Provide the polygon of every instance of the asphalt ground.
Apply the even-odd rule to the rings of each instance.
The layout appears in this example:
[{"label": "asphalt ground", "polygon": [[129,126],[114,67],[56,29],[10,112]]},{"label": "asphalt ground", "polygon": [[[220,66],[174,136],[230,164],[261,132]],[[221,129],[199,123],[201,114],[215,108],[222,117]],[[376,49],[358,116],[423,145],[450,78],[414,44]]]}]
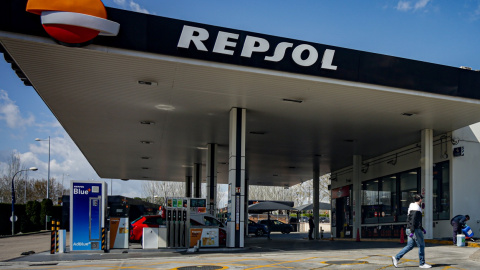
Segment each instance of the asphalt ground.
[{"label": "asphalt ground", "polygon": [[[49,233],[46,233],[46,241],[37,235],[0,238],[1,253],[7,253],[14,249],[5,244],[8,243],[22,246],[25,250],[38,244],[47,245],[44,251],[28,255],[13,254],[13,258],[6,259],[0,262],[0,269],[183,269],[194,269],[198,270],[209,269],[361,269],[395,269],[390,258],[402,249],[406,244],[396,240],[364,239],[358,242],[354,239],[342,240],[336,239],[332,241],[328,239],[308,241],[306,233],[293,233],[286,235],[272,233],[270,241],[265,237],[249,237],[245,239],[245,248],[202,248],[197,252],[187,252],[183,249],[167,249],[143,250],[139,244],[132,244],[129,249],[119,250],[112,250],[108,253],[101,252],[74,252],[50,255],[48,250],[49,238]],[[436,269],[480,269],[480,249],[473,245],[462,247],[453,246],[450,241],[428,241],[426,248],[426,261]],[[415,248],[399,261],[399,268],[408,269],[418,269],[418,249]]]}]

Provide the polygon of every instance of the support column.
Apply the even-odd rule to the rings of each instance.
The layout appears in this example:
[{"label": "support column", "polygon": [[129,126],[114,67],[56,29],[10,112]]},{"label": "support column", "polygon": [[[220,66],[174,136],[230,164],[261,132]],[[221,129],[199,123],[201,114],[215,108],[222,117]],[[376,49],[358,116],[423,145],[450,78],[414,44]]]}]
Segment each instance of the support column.
[{"label": "support column", "polygon": [[193,178],[194,186],[194,192],[193,197],[196,198],[200,198],[201,196],[201,164],[197,163],[195,163],[194,166],[194,174]]},{"label": "support column", "polygon": [[356,239],[357,237],[357,231],[359,231],[359,236],[361,239],[361,183],[362,185],[361,179],[362,159],[362,155],[353,155],[353,180],[352,178],[353,185],[353,202],[352,200],[353,211],[352,215],[353,219],[353,238]]},{"label": "support column", "polygon": [[319,162],[317,158],[315,158],[315,161],[313,173],[313,209],[314,223],[315,225],[313,234],[313,238],[315,239],[319,239],[319,189],[320,173]]},{"label": "support column", "polygon": [[185,183],[185,197],[191,198],[192,196],[192,176],[186,176]]},{"label": "support column", "polygon": [[207,208],[209,212],[214,216],[216,208],[217,202],[217,154],[216,156],[217,148],[217,144],[208,144],[207,159],[207,171],[206,169],[207,175],[206,179],[207,199]]},{"label": "support column", "polygon": [[245,206],[245,142],[246,110],[239,108],[232,108],[230,112],[229,150],[229,177],[228,200],[227,239],[227,247],[244,247],[244,242]]},{"label": "support column", "polygon": [[425,239],[433,239],[433,130],[429,129],[425,129],[421,131],[421,193],[424,197],[423,201],[425,205],[424,213],[423,226],[426,231]]}]

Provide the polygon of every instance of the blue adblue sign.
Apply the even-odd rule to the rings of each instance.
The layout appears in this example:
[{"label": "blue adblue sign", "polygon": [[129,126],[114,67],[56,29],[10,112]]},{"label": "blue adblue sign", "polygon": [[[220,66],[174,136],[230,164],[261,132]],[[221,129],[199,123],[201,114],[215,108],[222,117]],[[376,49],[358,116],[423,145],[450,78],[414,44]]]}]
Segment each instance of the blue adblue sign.
[{"label": "blue adblue sign", "polygon": [[80,181],[72,181],[71,184],[70,195],[71,199],[70,216],[70,236],[71,250],[100,250],[102,247],[102,229],[105,225],[105,212],[107,199],[106,196],[106,185],[104,182]]}]

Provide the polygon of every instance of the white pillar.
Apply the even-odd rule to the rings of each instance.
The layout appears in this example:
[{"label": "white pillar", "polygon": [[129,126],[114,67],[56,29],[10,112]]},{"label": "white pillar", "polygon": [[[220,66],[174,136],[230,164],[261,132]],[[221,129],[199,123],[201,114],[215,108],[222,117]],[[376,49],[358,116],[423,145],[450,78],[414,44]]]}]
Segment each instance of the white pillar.
[{"label": "white pillar", "polygon": [[353,238],[356,239],[357,237],[357,230],[361,237],[361,186],[362,184],[361,179],[362,159],[362,155],[353,155],[353,178],[352,180],[353,184],[353,188],[352,196],[353,196],[352,204],[353,232]]},{"label": "white pillar", "polygon": [[245,220],[245,143],[246,111],[245,109],[237,108],[232,108],[230,112],[229,150],[229,177],[227,230],[227,247],[244,247],[244,238],[245,232],[244,228]]},{"label": "white pillar", "polygon": [[194,164],[193,187],[194,185],[193,190],[193,197],[196,198],[201,198],[201,164],[197,163]]},{"label": "white pillar", "polygon": [[421,131],[421,193],[424,197],[423,201],[425,204],[424,214],[423,225],[426,231],[425,239],[433,239],[433,131],[430,129],[425,129]]},{"label": "white pillar", "polygon": [[216,203],[217,197],[217,154],[216,156],[217,150],[217,144],[208,144],[207,159],[206,181],[207,195],[207,208],[209,212],[213,215],[215,213],[217,202]]}]

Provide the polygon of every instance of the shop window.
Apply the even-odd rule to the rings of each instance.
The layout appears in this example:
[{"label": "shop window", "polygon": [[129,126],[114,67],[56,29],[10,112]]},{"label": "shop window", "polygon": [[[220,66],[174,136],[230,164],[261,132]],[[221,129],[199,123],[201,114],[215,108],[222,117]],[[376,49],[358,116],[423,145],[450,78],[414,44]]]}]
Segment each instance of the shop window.
[{"label": "shop window", "polygon": [[419,168],[412,170],[387,176],[377,179],[363,182],[362,187],[362,223],[367,224],[405,222],[407,218],[409,204],[413,201],[413,195],[419,193],[420,187]]},{"label": "shop window", "polygon": [[378,189],[379,183],[378,185],[379,179],[375,180],[367,181],[363,183],[362,194],[362,213],[363,223],[367,224],[378,223],[378,217],[380,212],[379,201],[379,194]]},{"label": "shop window", "polygon": [[397,193],[396,176],[390,176],[388,177],[384,177],[380,179],[379,186],[379,202],[380,208],[379,219],[379,223],[389,223],[396,222],[397,197]]},{"label": "shop window", "polygon": [[419,178],[420,168],[413,170],[405,172],[399,174],[400,184],[400,200],[398,214],[398,222],[406,222],[408,213],[408,208],[411,202],[413,202],[413,197],[415,194],[419,194],[420,186],[420,176]]},{"label": "shop window", "polygon": [[449,161],[440,163],[434,164],[433,173],[433,220],[448,220],[450,217],[450,192],[449,165]]}]

